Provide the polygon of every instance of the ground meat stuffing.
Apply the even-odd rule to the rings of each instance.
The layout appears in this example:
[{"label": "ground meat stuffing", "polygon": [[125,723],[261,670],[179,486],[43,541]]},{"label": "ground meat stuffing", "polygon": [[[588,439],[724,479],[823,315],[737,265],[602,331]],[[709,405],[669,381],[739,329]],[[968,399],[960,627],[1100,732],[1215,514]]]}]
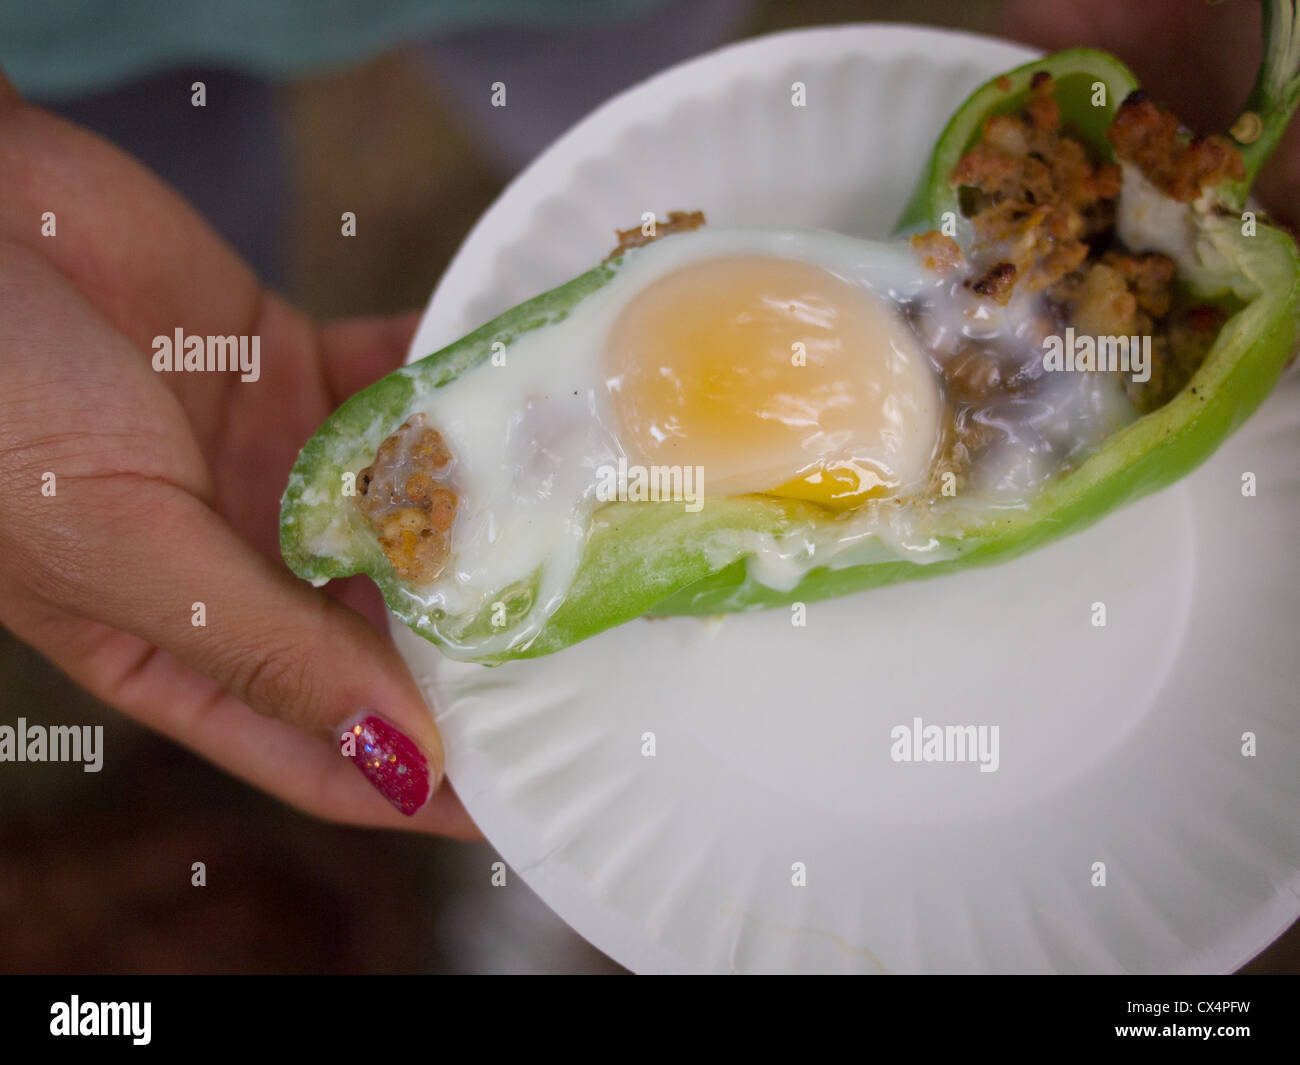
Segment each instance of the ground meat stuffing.
[{"label": "ground meat stuffing", "polygon": [[961,157],[950,178],[953,185],[970,189],[969,211],[978,246],[998,250],[990,273],[970,283],[977,292],[1005,304],[1015,283],[1023,283],[1031,292],[1045,290],[1082,265],[1089,253],[1091,241],[1114,226],[1114,200],[1120,189],[1120,170],[1115,164],[1091,159],[1083,144],[1062,131],[1052,78],[1041,71],[1032,81],[1030,98],[1023,113],[996,114],[985,121],[980,141]]},{"label": "ground meat stuffing", "polygon": [[1136,396],[1130,387],[1130,397],[1143,410],[1154,409],[1177,395],[1203,362],[1227,317],[1225,311],[1210,305],[1197,305],[1171,313],[1166,325],[1165,334],[1154,339],[1152,378]]},{"label": "ground meat stuffing", "polygon": [[1244,165],[1238,150],[1227,138],[1218,135],[1188,138],[1182,134],[1176,117],[1155,104],[1146,93],[1139,90],[1129,95],[1119,109],[1106,135],[1120,158],[1136,164],[1153,184],[1168,196],[1181,202],[1190,202],[1198,198],[1204,188],[1229,180],[1244,180]]},{"label": "ground meat stuffing", "polygon": [[925,233],[915,235],[910,238],[911,245],[921,255],[925,269],[942,273],[946,273],[963,262],[963,256],[960,247],[954,239],[936,230],[931,230]]},{"label": "ground meat stuffing", "polygon": [[380,444],[373,463],[358,473],[356,505],[378,537],[381,548],[400,578],[416,584],[427,584],[441,575],[450,552],[450,536],[458,500],[447,482],[453,459],[439,433],[427,426],[425,416],[417,413]]},{"label": "ground meat stuffing", "polygon": [[[1198,368],[1227,315],[1216,307],[1176,299],[1174,262],[1163,254],[1130,254],[1116,243],[1114,205],[1122,184],[1119,166],[1093,156],[1081,140],[1062,127],[1052,77],[1040,71],[1031,82],[1029,98],[1022,111],[991,116],[985,121],[979,140],[960,158],[949,180],[963,189],[962,209],[972,223],[975,239],[970,252],[974,271],[964,284],[978,295],[1006,305],[1017,285],[1044,294],[1044,308],[1061,329],[1069,324],[1081,335],[1152,338],[1152,372],[1150,382],[1126,384],[1130,398],[1143,411],[1154,409],[1174,396]],[[1118,157],[1137,165],[1160,191],[1184,203],[1196,199],[1205,187],[1245,176],[1239,152],[1225,137],[1187,137],[1174,117],[1139,91],[1126,98],[1106,134]],[[999,354],[973,343],[947,371],[951,392],[958,398],[988,397],[1000,388],[1014,392],[1016,382],[999,373]],[[960,248],[936,230],[911,238],[928,268],[944,272],[960,262]],[[953,244],[955,253],[945,250],[944,240]]]},{"label": "ground meat stuffing", "polygon": [[637,226],[624,230],[615,230],[618,241],[617,247],[606,257],[606,261],[616,258],[633,248],[642,246],[662,237],[675,233],[696,230],[705,224],[705,217],[702,211],[685,211],[675,210],[669,212],[667,221],[662,222],[656,221],[653,234],[645,234],[643,226]]},{"label": "ground meat stuffing", "polygon": [[1006,304],[1009,300],[1017,278],[1017,267],[1012,262],[996,262],[977,279],[967,283],[976,294],[992,298],[1001,304]]},{"label": "ground meat stuffing", "polygon": [[1142,411],[1154,410],[1172,398],[1198,369],[1227,315],[1212,305],[1196,303],[1175,307],[1173,297],[1174,262],[1157,252],[1138,255],[1109,250],[1096,263],[1064,280],[1053,293],[1062,302],[1063,316],[1073,324],[1077,332],[1095,336],[1152,337],[1151,379],[1145,383],[1129,382],[1125,385],[1130,399]]}]

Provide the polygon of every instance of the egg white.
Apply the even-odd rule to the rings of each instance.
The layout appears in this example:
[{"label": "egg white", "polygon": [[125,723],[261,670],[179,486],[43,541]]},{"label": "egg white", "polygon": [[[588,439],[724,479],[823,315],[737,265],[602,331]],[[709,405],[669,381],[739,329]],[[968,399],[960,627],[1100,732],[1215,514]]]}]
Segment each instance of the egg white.
[{"label": "egg white", "polygon": [[[609,400],[601,364],[606,338],[626,303],[659,278],[691,262],[725,256],[772,256],[815,265],[862,291],[863,298],[893,305],[943,285],[942,279],[925,268],[909,244],[865,241],[823,231],[736,227],[706,229],[667,237],[626,253],[613,279],[574,306],[564,320],[523,333],[506,348],[502,366],[486,361],[447,385],[426,391],[417,406],[442,435],[455,459],[454,487],[460,499],[452,535],[452,550],[447,569],[433,584],[406,592],[418,600],[421,610],[469,618],[492,610],[504,588],[537,585],[530,604],[500,602],[501,632],[473,649],[481,654],[527,645],[564,599],[581,560],[597,499],[598,470],[627,458]],[[791,554],[790,545],[754,543],[770,571]]]}]

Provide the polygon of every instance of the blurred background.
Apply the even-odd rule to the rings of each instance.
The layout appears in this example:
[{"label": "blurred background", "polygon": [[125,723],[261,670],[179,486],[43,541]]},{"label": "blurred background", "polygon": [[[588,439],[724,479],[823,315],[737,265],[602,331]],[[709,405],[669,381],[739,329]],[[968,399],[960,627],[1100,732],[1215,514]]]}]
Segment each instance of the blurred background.
[{"label": "blurred background", "polygon": [[[996,0],[888,2],[737,0],[660,0],[406,3],[327,0],[317,4],[174,4],[143,1],[104,7],[75,0],[0,0],[0,63],[25,96],[107,136],[179,188],[254,266],[293,301],[323,319],[422,307],[462,239],[508,181],[554,138],[610,95],[675,62],[734,40],[799,26],[866,20],[907,21],[995,33],[1004,13]],[[568,929],[513,875],[503,889],[490,886],[492,847],[326,825],[287,809],[84,695],[38,655],[0,631],[0,722],[103,724],[106,755],[102,772],[86,775],[79,764],[0,764],[0,972],[618,972],[622,969]],[[1300,924],[1246,968],[1252,972],[1300,972]],[[335,31],[305,36],[290,16],[295,10]],[[338,238],[342,211],[358,215],[356,239]],[[207,864],[207,888],[189,886],[194,861]],[[508,107],[492,108],[489,86],[507,84]],[[189,104],[193,81],[206,84],[207,108]]]}]

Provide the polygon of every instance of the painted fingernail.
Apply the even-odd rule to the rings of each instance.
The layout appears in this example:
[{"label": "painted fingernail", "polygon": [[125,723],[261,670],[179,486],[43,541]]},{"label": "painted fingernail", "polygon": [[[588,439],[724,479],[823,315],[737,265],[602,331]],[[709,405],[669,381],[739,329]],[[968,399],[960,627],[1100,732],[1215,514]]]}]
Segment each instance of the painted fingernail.
[{"label": "painted fingernail", "polygon": [[350,758],[371,784],[403,814],[412,815],[427,802],[432,793],[431,776],[426,757],[409,737],[378,716],[367,714],[354,722],[341,736],[340,749],[344,756]]}]

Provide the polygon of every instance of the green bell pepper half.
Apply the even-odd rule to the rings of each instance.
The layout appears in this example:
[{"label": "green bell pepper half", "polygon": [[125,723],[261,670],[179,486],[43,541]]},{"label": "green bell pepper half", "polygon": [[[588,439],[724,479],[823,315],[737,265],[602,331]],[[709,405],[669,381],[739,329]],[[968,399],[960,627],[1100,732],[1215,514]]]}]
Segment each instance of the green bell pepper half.
[{"label": "green bell pepper half", "polygon": [[[473,649],[493,633],[490,617],[430,618],[408,595],[363,519],[340,489],[343,476],[369,464],[380,443],[419,407],[419,398],[487,360],[494,345],[566,317],[572,306],[613,279],[624,259],[610,261],[505,313],[453,344],[384,378],[351,398],[309,439],[292,471],[281,514],[281,549],[295,574],[316,581],[362,572],[374,579],[397,618],[453,655],[491,663],[552,653],[638,616],[711,615],[811,601],[1009,559],[1090,525],[1117,508],[1172,483],[1200,464],[1266,398],[1295,348],[1300,322],[1300,255],[1289,235],[1261,221],[1249,237],[1233,210],[1244,204],[1250,178],[1276,142],[1300,94],[1294,3],[1271,3],[1266,10],[1264,67],[1250,101],[1263,122],[1262,148],[1245,147],[1248,180],[1221,191],[1225,210],[1198,217],[1197,253],[1211,266],[1197,273],[1200,297],[1233,294],[1238,310],[1227,320],[1197,373],[1170,402],[1117,431],[1090,458],[1052,480],[1023,508],[941,513],[932,529],[943,560],[922,564],[890,556],[869,564],[812,568],[790,591],[771,588],[755,579],[746,561],[745,534],[792,535],[828,518],[814,504],[757,496],[713,500],[697,514],[664,504],[610,503],[597,510],[580,565],[564,601],[529,640],[481,654]],[[1116,58],[1091,49],[1072,49],[1026,64],[983,85],[958,109],[942,133],[898,226],[900,234],[940,227],[949,211],[960,215],[958,192],[947,179],[990,115],[1023,107],[1034,75],[1043,70],[1053,77],[1062,120],[1101,154],[1112,154],[1104,132],[1136,80]],[[502,600],[528,598],[528,588],[502,588]]]}]

